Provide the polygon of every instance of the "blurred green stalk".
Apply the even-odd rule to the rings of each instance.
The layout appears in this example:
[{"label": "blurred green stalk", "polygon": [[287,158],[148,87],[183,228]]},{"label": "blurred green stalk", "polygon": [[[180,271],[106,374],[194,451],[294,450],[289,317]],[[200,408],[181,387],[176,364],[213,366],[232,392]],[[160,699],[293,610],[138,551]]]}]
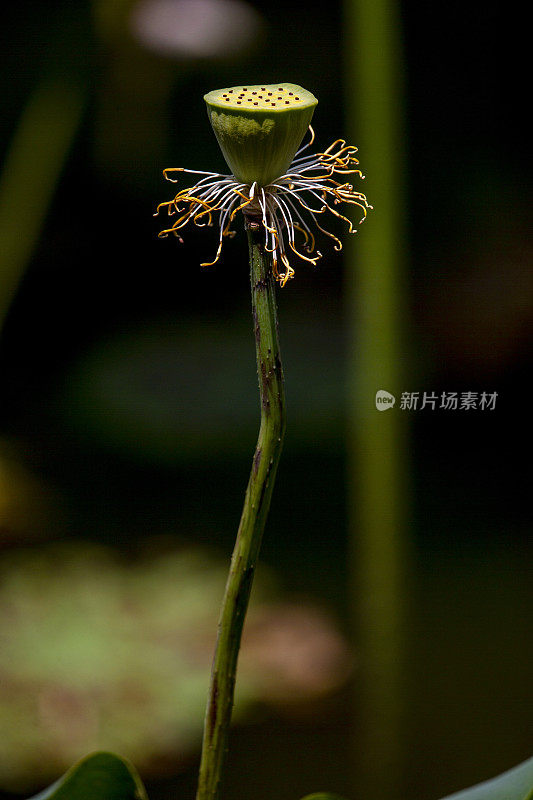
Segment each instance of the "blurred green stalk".
[{"label": "blurred green stalk", "polygon": [[82,116],[84,101],[83,91],[76,83],[60,77],[43,79],[37,87],[25,107],[8,151],[0,178],[0,329],[3,324],[11,302],[36,246],[60,176]]},{"label": "blurred green stalk", "polygon": [[[405,416],[398,408],[406,370],[405,319],[406,248],[404,179],[405,145],[403,98],[403,69],[398,5],[392,0],[345,0],[345,30],[346,104],[350,140],[357,142],[364,172],[368,175],[366,190],[375,210],[347,254],[346,312],[350,328],[349,387],[348,493],[354,611],[358,653],[355,774],[357,797],[390,800],[402,797],[404,670],[406,551],[406,528],[408,480]],[[397,405],[391,410],[377,411],[374,397],[381,388],[395,395]]]},{"label": "blurred green stalk", "polygon": [[260,428],[235,546],[219,619],[217,643],[213,663],[205,720],[197,800],[218,800],[222,770],[228,744],[228,737],[233,705],[237,664],[242,632],[263,533],[268,513],[285,431],[285,403],[282,367],[278,339],[275,288],[271,254],[264,248],[264,229],[259,219],[247,214],[246,223],[249,245],[252,306],[261,412]]}]

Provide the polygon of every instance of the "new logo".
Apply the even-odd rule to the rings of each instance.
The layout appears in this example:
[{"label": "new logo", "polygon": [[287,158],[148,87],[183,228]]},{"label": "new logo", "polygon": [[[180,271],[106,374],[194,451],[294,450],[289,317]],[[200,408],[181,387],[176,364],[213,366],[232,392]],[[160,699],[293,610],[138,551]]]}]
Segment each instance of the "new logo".
[{"label": "new logo", "polygon": [[378,390],[376,393],[375,400],[376,410],[383,411],[389,409],[393,407],[395,403],[395,396],[384,390]]}]

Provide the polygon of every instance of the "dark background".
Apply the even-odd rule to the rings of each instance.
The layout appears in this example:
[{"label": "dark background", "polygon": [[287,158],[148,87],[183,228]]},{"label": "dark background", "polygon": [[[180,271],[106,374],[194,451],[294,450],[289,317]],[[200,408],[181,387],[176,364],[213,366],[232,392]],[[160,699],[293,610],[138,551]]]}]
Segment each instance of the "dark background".
[{"label": "dark background", "polygon": [[[7,153],[25,102],[42,76],[68,76],[84,96],[84,111],[39,236],[5,317],[0,349],[2,450],[61,499],[46,514],[0,519],[3,548],[38,547],[53,539],[100,541],[129,552],[146,536],[169,535],[230,550],[254,442],[257,418],[244,236],[228,243],[220,263],[206,270],[197,266],[215,252],[215,237],[208,231],[185,231],[185,245],[156,238],[161,223],[151,216],[156,205],[173,194],[160,175],[166,165],[226,171],[205,115],[202,97],[210,89],[248,82],[289,80],[309,88],[320,100],[313,123],[323,145],[343,133],[346,87],[343,78],[343,10],[339,3],[254,3],[263,25],[247,52],[211,59],[164,59],[145,51],[126,34],[119,3],[115,23],[99,24],[96,4],[25,1],[3,7],[0,24],[2,100],[0,147]],[[397,797],[435,798],[504,769],[528,756],[531,749],[531,685],[530,392],[533,298],[527,231],[529,131],[522,111],[529,105],[524,71],[529,44],[523,15],[517,4],[400,3],[404,42],[406,110],[407,202],[404,211],[409,244],[408,309],[413,368],[411,391],[498,391],[496,411],[468,414],[422,411],[411,414],[410,456],[413,518],[409,532],[415,568],[409,591],[414,612],[410,629],[405,779]],[[279,296],[290,424],[262,557],[285,586],[322,600],[349,627],[346,555],[345,360],[344,261],[333,252],[315,270],[304,264]],[[350,767],[352,725],[348,686],[323,710],[295,718],[273,710],[253,725],[237,728],[227,782],[227,797],[294,797],[328,787],[357,798]],[[154,783],[152,796],[171,797],[178,780],[184,797],[193,796],[195,763],[184,773]],[[22,238],[33,209],[30,183],[15,234]]]}]

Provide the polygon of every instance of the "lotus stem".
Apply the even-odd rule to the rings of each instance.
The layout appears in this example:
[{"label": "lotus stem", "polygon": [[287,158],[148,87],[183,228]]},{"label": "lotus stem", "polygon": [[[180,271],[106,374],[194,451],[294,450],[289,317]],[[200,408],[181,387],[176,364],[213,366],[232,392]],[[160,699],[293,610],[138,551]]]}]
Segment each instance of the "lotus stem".
[{"label": "lotus stem", "polygon": [[279,348],[274,276],[271,253],[265,249],[265,233],[260,219],[251,214],[245,216],[249,246],[252,305],[261,411],[261,423],[239,527],[219,619],[217,642],[214,657],[205,720],[197,800],[218,800],[233,706],[237,664],[242,632],[264,529],[268,513],[285,431],[285,406],[282,367]]}]

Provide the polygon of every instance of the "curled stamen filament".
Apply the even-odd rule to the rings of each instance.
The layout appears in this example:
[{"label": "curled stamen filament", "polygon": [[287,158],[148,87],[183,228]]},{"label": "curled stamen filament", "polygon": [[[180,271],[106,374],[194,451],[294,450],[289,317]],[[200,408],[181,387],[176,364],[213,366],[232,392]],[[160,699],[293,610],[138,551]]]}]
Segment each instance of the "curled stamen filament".
[{"label": "curled stamen filament", "polygon": [[[332,206],[344,203],[359,207],[363,212],[363,221],[371,207],[364,194],[355,191],[353,186],[344,179],[336,180],[334,176],[356,175],[363,179],[361,171],[356,168],[359,163],[355,155],[358,149],[340,138],[333,142],[325,151],[313,154],[304,152],[314,143],[315,135],[313,129],[309,126],[310,139],[300,147],[287,173],[268,186],[259,186],[256,181],[249,185],[237,181],[234,176],[177,167],[163,170],[165,178],[174,183],[180,179],[171,177],[174,173],[189,173],[197,176],[196,184],[177,193],[174,199],[157,205],[156,215],[165,207],[169,216],[177,215],[174,225],[158,234],[163,237],[171,233],[181,239],[178,231],[191,221],[198,227],[212,226],[216,217],[218,228],[218,245],[214,261],[201,264],[208,267],[218,262],[222,252],[224,239],[235,235],[232,225],[239,211],[257,216],[264,230],[264,250],[272,255],[272,272],[283,287],[295,273],[287,257],[286,246],[299,258],[315,265],[321,256],[312,229],[313,225],[334,242],[334,250],[342,250],[342,243],[338,237],[318,222],[317,216],[329,214],[347,224],[349,233],[356,232],[350,219]],[[296,243],[296,234],[300,236],[298,247]],[[312,208],[316,201],[320,208]]]}]

